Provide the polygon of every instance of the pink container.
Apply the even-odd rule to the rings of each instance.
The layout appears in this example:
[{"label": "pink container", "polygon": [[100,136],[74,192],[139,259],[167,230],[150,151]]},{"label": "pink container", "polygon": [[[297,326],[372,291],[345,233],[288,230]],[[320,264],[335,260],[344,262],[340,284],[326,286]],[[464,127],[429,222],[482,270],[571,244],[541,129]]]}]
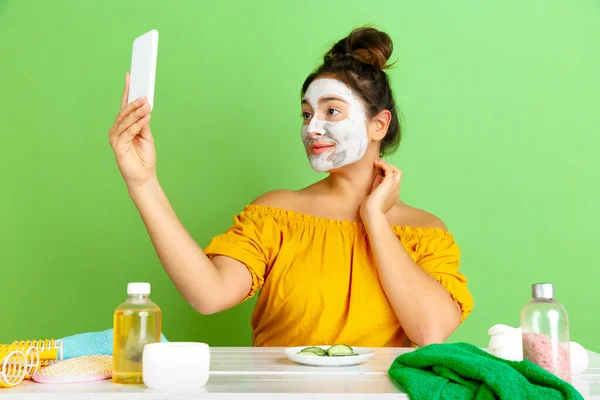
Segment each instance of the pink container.
[{"label": "pink container", "polygon": [[552,284],[533,284],[532,289],[532,300],[523,307],[521,314],[523,357],[566,381],[571,382],[568,315],[565,308],[554,299],[554,289]]}]

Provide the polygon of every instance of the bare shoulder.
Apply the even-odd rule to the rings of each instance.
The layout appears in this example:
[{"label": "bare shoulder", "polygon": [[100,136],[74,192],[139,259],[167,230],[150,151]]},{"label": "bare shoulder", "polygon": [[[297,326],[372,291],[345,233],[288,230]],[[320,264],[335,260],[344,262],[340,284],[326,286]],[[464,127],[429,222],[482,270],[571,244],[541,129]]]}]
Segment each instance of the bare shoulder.
[{"label": "bare shoulder", "polygon": [[307,187],[297,190],[275,190],[264,194],[254,200],[252,204],[278,208],[298,211],[302,212],[306,207],[307,203],[311,203],[311,199],[314,199],[320,192],[321,182],[318,182]]},{"label": "bare shoulder", "polygon": [[388,217],[392,225],[403,226],[409,226],[419,228],[438,228],[447,231],[448,229],[441,219],[434,215],[428,212],[408,205],[403,203],[399,203],[390,210]]},{"label": "bare shoulder", "polygon": [[275,191],[268,192],[260,196],[252,202],[252,204],[277,208],[288,209],[293,208],[299,203],[301,199],[301,195],[297,191],[289,190],[273,190]]}]

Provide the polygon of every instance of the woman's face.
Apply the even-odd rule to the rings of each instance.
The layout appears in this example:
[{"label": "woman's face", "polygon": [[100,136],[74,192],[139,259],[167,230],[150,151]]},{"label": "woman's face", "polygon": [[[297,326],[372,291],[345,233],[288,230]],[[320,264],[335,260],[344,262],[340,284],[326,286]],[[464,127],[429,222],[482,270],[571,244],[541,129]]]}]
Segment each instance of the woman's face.
[{"label": "woman's face", "polygon": [[313,169],[318,172],[324,172],[356,162],[363,157],[368,147],[367,120],[363,105],[348,86],[338,80],[329,78],[321,78],[313,81],[308,88],[302,101],[302,113],[304,120],[302,128],[302,139],[310,162]]}]

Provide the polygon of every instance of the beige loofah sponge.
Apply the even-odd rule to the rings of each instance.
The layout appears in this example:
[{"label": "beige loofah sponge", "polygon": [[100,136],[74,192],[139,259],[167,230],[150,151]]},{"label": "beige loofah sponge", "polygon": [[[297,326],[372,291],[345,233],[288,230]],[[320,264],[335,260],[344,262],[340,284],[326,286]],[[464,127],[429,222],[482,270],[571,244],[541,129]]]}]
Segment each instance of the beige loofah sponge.
[{"label": "beige loofah sponge", "polygon": [[58,362],[52,365],[39,369],[31,378],[38,383],[65,383],[86,382],[102,380],[111,378],[112,361],[112,357],[107,355],[92,355],[73,358],[65,361]]}]

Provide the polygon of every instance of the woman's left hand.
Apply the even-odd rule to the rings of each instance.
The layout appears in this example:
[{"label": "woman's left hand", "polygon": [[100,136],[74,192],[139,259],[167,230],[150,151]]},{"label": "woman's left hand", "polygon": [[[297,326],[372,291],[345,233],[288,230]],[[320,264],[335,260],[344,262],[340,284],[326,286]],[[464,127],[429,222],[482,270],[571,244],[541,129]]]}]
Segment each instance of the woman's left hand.
[{"label": "woman's left hand", "polygon": [[378,175],[374,180],[370,194],[362,202],[360,208],[360,213],[363,220],[376,213],[381,213],[384,215],[399,201],[400,189],[400,185],[402,173],[398,168],[385,161],[379,159],[373,163],[378,168],[382,169],[383,175]]}]

